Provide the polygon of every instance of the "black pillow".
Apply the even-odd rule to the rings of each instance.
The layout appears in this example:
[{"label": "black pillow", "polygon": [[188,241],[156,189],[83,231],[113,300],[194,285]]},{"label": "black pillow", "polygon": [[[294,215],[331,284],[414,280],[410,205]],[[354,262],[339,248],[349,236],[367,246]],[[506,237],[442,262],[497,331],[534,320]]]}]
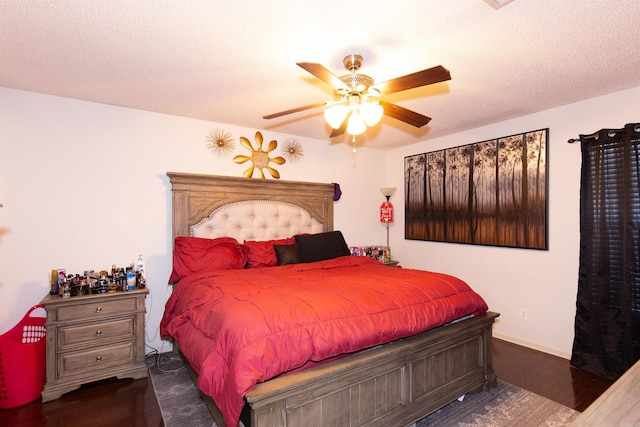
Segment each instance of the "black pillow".
[{"label": "black pillow", "polygon": [[302,262],[313,262],[336,258],[342,256],[346,256],[351,255],[348,247],[341,232],[339,231],[321,233],[308,235],[296,235],[295,239],[299,246]]},{"label": "black pillow", "polygon": [[297,264],[302,262],[302,260],[298,243],[284,245],[274,244],[273,246],[277,259],[277,265]]}]

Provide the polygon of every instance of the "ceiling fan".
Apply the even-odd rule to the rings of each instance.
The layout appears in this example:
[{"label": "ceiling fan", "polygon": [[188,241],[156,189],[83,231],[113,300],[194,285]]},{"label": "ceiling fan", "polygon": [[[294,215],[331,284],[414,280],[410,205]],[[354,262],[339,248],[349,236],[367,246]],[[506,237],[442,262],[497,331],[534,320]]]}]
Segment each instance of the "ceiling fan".
[{"label": "ceiling fan", "polygon": [[451,79],[450,72],[441,65],[375,84],[373,79],[369,76],[357,73],[362,64],[363,58],[360,54],[347,55],[343,60],[344,67],[351,73],[338,77],[322,65],[317,63],[301,62],[298,65],[333,88],[335,93],[335,99],[331,101],[321,102],[295,108],[263,116],[264,119],[271,119],[294,113],[325,106],[330,106],[324,111],[325,118],[332,128],[331,138],[342,135],[346,131],[353,136],[363,133],[367,127],[375,125],[381,118],[383,114],[409,124],[416,127],[421,127],[427,124],[431,118],[416,112],[379,99],[386,95],[410,89],[437,83]]}]

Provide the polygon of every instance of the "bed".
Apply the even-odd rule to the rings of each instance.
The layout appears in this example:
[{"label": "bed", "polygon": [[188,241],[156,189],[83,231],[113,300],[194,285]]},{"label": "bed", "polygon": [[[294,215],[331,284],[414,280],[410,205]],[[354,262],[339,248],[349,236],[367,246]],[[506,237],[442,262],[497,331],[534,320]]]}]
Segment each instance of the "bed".
[{"label": "bed", "polygon": [[[439,273],[429,273],[431,280],[442,284],[437,291],[414,288],[413,280],[428,273],[387,267],[372,259],[341,254],[341,233],[333,229],[334,184],[252,179],[168,172],[172,187],[174,266],[170,283],[176,283],[161,323],[161,334],[174,340],[218,426],[248,425],[252,427],[301,426],[407,426],[463,395],[496,387],[491,351],[492,325],[498,314],[487,311],[486,303],[460,279]],[[216,268],[193,268],[211,253],[212,244],[219,255],[206,261]],[[232,330],[250,319],[243,327],[259,334],[248,338]],[[270,259],[256,249],[271,241]],[[425,304],[431,299],[449,309],[429,308]],[[420,314],[429,309],[429,317]],[[219,316],[225,306],[229,311]],[[311,306],[322,299],[325,303]]]}]

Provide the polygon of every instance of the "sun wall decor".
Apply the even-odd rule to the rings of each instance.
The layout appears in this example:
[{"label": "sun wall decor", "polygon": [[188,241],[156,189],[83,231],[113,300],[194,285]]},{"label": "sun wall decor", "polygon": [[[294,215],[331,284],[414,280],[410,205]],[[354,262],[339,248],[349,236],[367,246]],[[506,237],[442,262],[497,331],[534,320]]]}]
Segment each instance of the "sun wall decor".
[{"label": "sun wall decor", "polygon": [[211,150],[212,154],[216,155],[219,157],[225,157],[231,153],[235,148],[235,143],[232,136],[228,131],[221,129],[212,129],[208,134],[206,138],[208,148]]},{"label": "sun wall decor", "polygon": [[294,163],[300,160],[304,155],[302,146],[297,139],[286,139],[281,150],[284,157],[289,161]]},{"label": "sun wall decor", "polygon": [[270,173],[273,178],[277,179],[281,178],[279,172],[275,169],[269,166],[270,162],[280,165],[284,164],[287,161],[282,157],[276,157],[270,158],[268,154],[277,148],[277,141],[275,140],[270,141],[266,149],[262,149],[263,141],[263,136],[258,130],[255,135],[255,139],[257,143],[257,148],[254,148],[251,142],[246,137],[240,137],[240,144],[251,151],[251,156],[238,155],[233,158],[234,162],[241,164],[251,160],[252,164],[244,173],[243,176],[247,178],[251,178],[255,169],[258,169],[260,179],[265,179],[264,168]]}]

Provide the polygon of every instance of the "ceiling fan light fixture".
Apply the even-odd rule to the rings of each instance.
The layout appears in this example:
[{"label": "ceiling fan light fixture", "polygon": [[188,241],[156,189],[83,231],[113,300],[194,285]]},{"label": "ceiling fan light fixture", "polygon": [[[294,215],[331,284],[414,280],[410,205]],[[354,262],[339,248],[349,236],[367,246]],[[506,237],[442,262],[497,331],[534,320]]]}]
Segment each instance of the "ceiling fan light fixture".
[{"label": "ceiling fan light fixture", "polygon": [[[264,120],[325,106],[324,114],[325,120],[333,129],[329,138],[335,138],[347,132],[352,135],[355,145],[355,136],[366,132],[368,128],[377,125],[384,115],[419,128],[428,123],[432,119],[416,112],[380,99],[381,96],[442,82],[452,79],[450,73],[447,69],[440,65],[402,76],[391,79],[376,85],[372,77],[357,73],[361,66],[363,59],[361,55],[347,55],[342,62],[349,73],[338,77],[321,64],[308,62],[300,62],[296,64],[334,89],[334,100],[307,105],[263,116]],[[483,0],[507,3],[514,0]]]},{"label": "ceiling fan light fixture", "polygon": [[367,126],[375,126],[381,119],[384,113],[384,109],[380,104],[376,102],[377,103],[363,103],[360,109],[362,115]]},{"label": "ceiling fan light fixture", "polygon": [[346,131],[352,135],[360,135],[366,131],[367,127],[359,111],[360,110],[353,110],[350,115]]},{"label": "ceiling fan light fixture", "polygon": [[325,119],[330,126],[334,129],[338,129],[341,125],[345,119],[348,112],[347,106],[342,105],[336,105],[329,108],[324,111],[324,115]]}]

